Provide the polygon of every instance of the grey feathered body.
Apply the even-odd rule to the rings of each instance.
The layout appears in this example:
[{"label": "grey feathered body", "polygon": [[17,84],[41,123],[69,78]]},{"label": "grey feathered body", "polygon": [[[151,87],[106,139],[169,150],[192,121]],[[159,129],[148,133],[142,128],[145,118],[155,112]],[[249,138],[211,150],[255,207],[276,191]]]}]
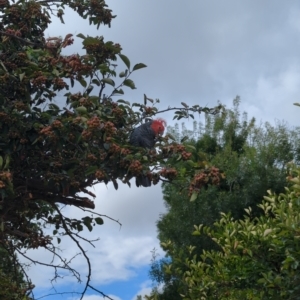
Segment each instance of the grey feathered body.
[{"label": "grey feathered body", "polygon": [[[150,122],[145,123],[134,129],[130,136],[130,144],[131,144],[136,147],[142,147],[150,149],[154,148],[155,142],[155,133],[153,129],[152,130],[151,125],[153,121],[148,121]],[[136,177],[136,186],[138,187],[141,185],[145,187],[147,187],[151,186],[151,181],[148,177],[144,175],[141,175]]]},{"label": "grey feathered body", "polygon": [[134,129],[130,136],[130,143],[134,146],[138,147],[142,147],[151,149],[154,147],[155,143],[155,133],[153,129],[152,130],[151,125],[153,121],[148,121],[150,122],[145,123]]}]

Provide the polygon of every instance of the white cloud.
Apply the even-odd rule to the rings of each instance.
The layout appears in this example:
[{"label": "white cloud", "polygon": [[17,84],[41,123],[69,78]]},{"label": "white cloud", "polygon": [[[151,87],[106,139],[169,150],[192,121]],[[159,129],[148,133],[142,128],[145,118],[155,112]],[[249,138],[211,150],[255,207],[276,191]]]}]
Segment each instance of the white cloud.
[{"label": "white cloud", "polygon": [[[89,296],[84,296],[83,300],[102,300],[104,299],[103,296],[95,295],[87,295]],[[122,300],[122,299],[114,295],[110,294],[108,296],[113,299],[116,300]]]},{"label": "white cloud", "polygon": [[[95,201],[96,205],[95,212],[107,215],[120,221],[122,225],[121,229],[117,223],[108,219],[104,218],[104,225],[94,227],[91,233],[85,228],[81,235],[88,239],[101,239],[95,243],[96,249],[81,240],[80,243],[90,259],[93,271],[92,276],[92,285],[105,284],[119,280],[127,280],[137,276],[137,269],[150,264],[151,256],[151,251],[153,248],[160,249],[158,241],[156,237],[156,222],[160,213],[165,211],[162,199],[161,190],[159,186],[152,187],[150,194],[144,187],[143,189],[131,188],[121,185],[116,192],[111,184],[107,186],[98,184],[93,192],[97,194]],[[49,268],[33,265],[29,271],[29,275],[35,285],[40,288],[45,287],[51,288],[50,281],[53,278],[54,270]],[[63,237],[59,246],[61,250],[60,255],[69,259],[79,253],[79,250],[72,240],[67,237]],[[50,263],[53,258],[51,254],[43,249],[27,251],[27,255],[44,262]],[[83,255],[79,255],[72,262],[71,266],[80,272],[84,281],[87,270],[87,266],[86,261]],[[66,207],[63,212],[66,216],[79,219],[84,216],[91,214],[82,211],[74,207]],[[69,284],[71,290],[75,290],[79,287],[73,277],[68,276],[61,280],[58,279],[56,285],[62,285]],[[65,275],[68,273],[64,271],[59,273]],[[59,263],[56,258],[53,263]]]},{"label": "white cloud", "polygon": [[147,295],[149,296],[151,293],[152,289],[151,280],[150,282],[149,280],[144,282],[140,285],[140,289],[139,290],[134,296],[131,300],[136,300],[136,299],[138,295],[142,296],[142,299],[144,299],[143,297]]},{"label": "white cloud", "polygon": [[[96,249],[85,246],[86,253],[90,259],[92,267],[92,284],[96,286],[98,284],[105,284],[119,280],[128,280],[133,277],[137,276],[137,269],[150,264],[151,256],[151,251],[154,247],[159,248],[158,242],[153,236],[133,237],[123,237],[119,234],[115,234],[114,237],[105,237],[98,242]],[[29,272],[29,275],[35,285],[39,288],[46,287],[50,287],[50,280],[53,276],[54,270],[49,268],[33,265]],[[85,275],[87,271],[86,259],[81,255],[73,260],[71,266],[80,272],[82,280],[85,280]],[[50,255],[43,251],[39,250],[28,254],[41,261],[50,263]],[[71,290],[78,287],[74,278],[68,276],[61,280],[58,279],[57,284],[62,285],[69,284],[69,287],[74,286]],[[64,250],[63,256],[69,258],[73,256],[78,251],[74,245],[69,249]],[[66,272],[59,272],[59,274],[66,274]]]},{"label": "white cloud", "polygon": [[[114,300],[122,300],[122,299],[114,295],[110,294],[108,296]],[[98,300],[99,299],[100,300],[100,298],[92,299],[88,299],[88,298],[85,300]],[[104,298],[102,296],[101,300]]]},{"label": "white cloud", "polygon": [[[257,79],[257,83],[251,94],[247,98],[246,105],[252,103],[251,105],[259,109],[260,117],[263,121],[270,121],[273,123],[275,119],[280,120],[284,119],[293,125],[298,123],[300,111],[298,112],[293,103],[299,101],[300,73],[300,66],[291,66],[279,73],[272,76],[262,76]],[[254,104],[253,99],[256,99]]]},{"label": "white cloud", "polygon": [[112,237],[103,239],[103,244],[98,247],[94,250],[89,251],[88,253],[93,259],[93,284],[98,283],[102,284],[111,282],[115,280],[127,280],[132,277],[137,276],[136,270],[143,266],[149,265],[151,257],[150,251],[156,246],[159,247],[153,237],[128,238],[118,239],[115,235],[115,238]]},{"label": "white cloud", "polygon": [[[142,296],[142,300],[144,296],[148,296],[150,295],[153,288],[153,285],[151,281],[149,280],[147,280],[140,285],[140,289],[138,291],[131,300],[136,300],[136,299],[138,295]],[[161,292],[163,287],[163,285],[162,284],[157,287],[156,287],[159,292]]]}]

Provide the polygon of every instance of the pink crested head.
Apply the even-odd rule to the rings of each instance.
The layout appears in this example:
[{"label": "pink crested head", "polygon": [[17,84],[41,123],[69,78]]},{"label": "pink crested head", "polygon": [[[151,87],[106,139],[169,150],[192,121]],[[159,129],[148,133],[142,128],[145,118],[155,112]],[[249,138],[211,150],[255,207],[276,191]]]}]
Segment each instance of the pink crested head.
[{"label": "pink crested head", "polygon": [[156,135],[161,135],[165,132],[164,131],[167,124],[165,120],[161,118],[160,118],[153,120],[153,121],[151,125],[151,129],[152,128]]}]

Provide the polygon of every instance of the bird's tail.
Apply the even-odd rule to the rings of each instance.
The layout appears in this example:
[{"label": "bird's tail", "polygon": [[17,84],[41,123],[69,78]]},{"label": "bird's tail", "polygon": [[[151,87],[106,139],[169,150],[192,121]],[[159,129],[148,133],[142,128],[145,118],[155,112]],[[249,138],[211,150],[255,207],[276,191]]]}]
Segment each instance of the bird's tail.
[{"label": "bird's tail", "polygon": [[140,175],[136,177],[136,185],[137,187],[141,186],[146,187],[150,187],[151,185],[151,181],[149,177],[145,175]]}]

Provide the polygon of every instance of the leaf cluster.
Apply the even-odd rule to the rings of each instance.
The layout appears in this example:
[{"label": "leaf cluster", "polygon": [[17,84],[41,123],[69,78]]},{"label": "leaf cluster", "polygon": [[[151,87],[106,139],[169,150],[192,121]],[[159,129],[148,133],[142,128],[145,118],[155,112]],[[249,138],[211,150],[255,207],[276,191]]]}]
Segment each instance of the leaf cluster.
[{"label": "leaf cluster", "polygon": [[[214,224],[214,228],[202,225],[196,226],[193,234],[197,236],[206,235],[212,238],[220,247],[220,251],[203,251],[201,257],[192,254],[194,249],[190,248],[190,258],[185,260],[186,271],[172,270],[180,276],[186,287],[183,299],[296,299],[300,296],[299,283],[299,263],[300,259],[299,228],[298,230],[300,205],[299,198],[300,170],[293,168],[289,181],[293,184],[278,196],[270,191],[259,206],[263,212],[262,216],[253,218],[251,208],[245,209],[246,214],[242,220],[234,220],[230,214],[222,214],[221,218]],[[164,244],[167,250],[172,252],[172,244]]]}]

